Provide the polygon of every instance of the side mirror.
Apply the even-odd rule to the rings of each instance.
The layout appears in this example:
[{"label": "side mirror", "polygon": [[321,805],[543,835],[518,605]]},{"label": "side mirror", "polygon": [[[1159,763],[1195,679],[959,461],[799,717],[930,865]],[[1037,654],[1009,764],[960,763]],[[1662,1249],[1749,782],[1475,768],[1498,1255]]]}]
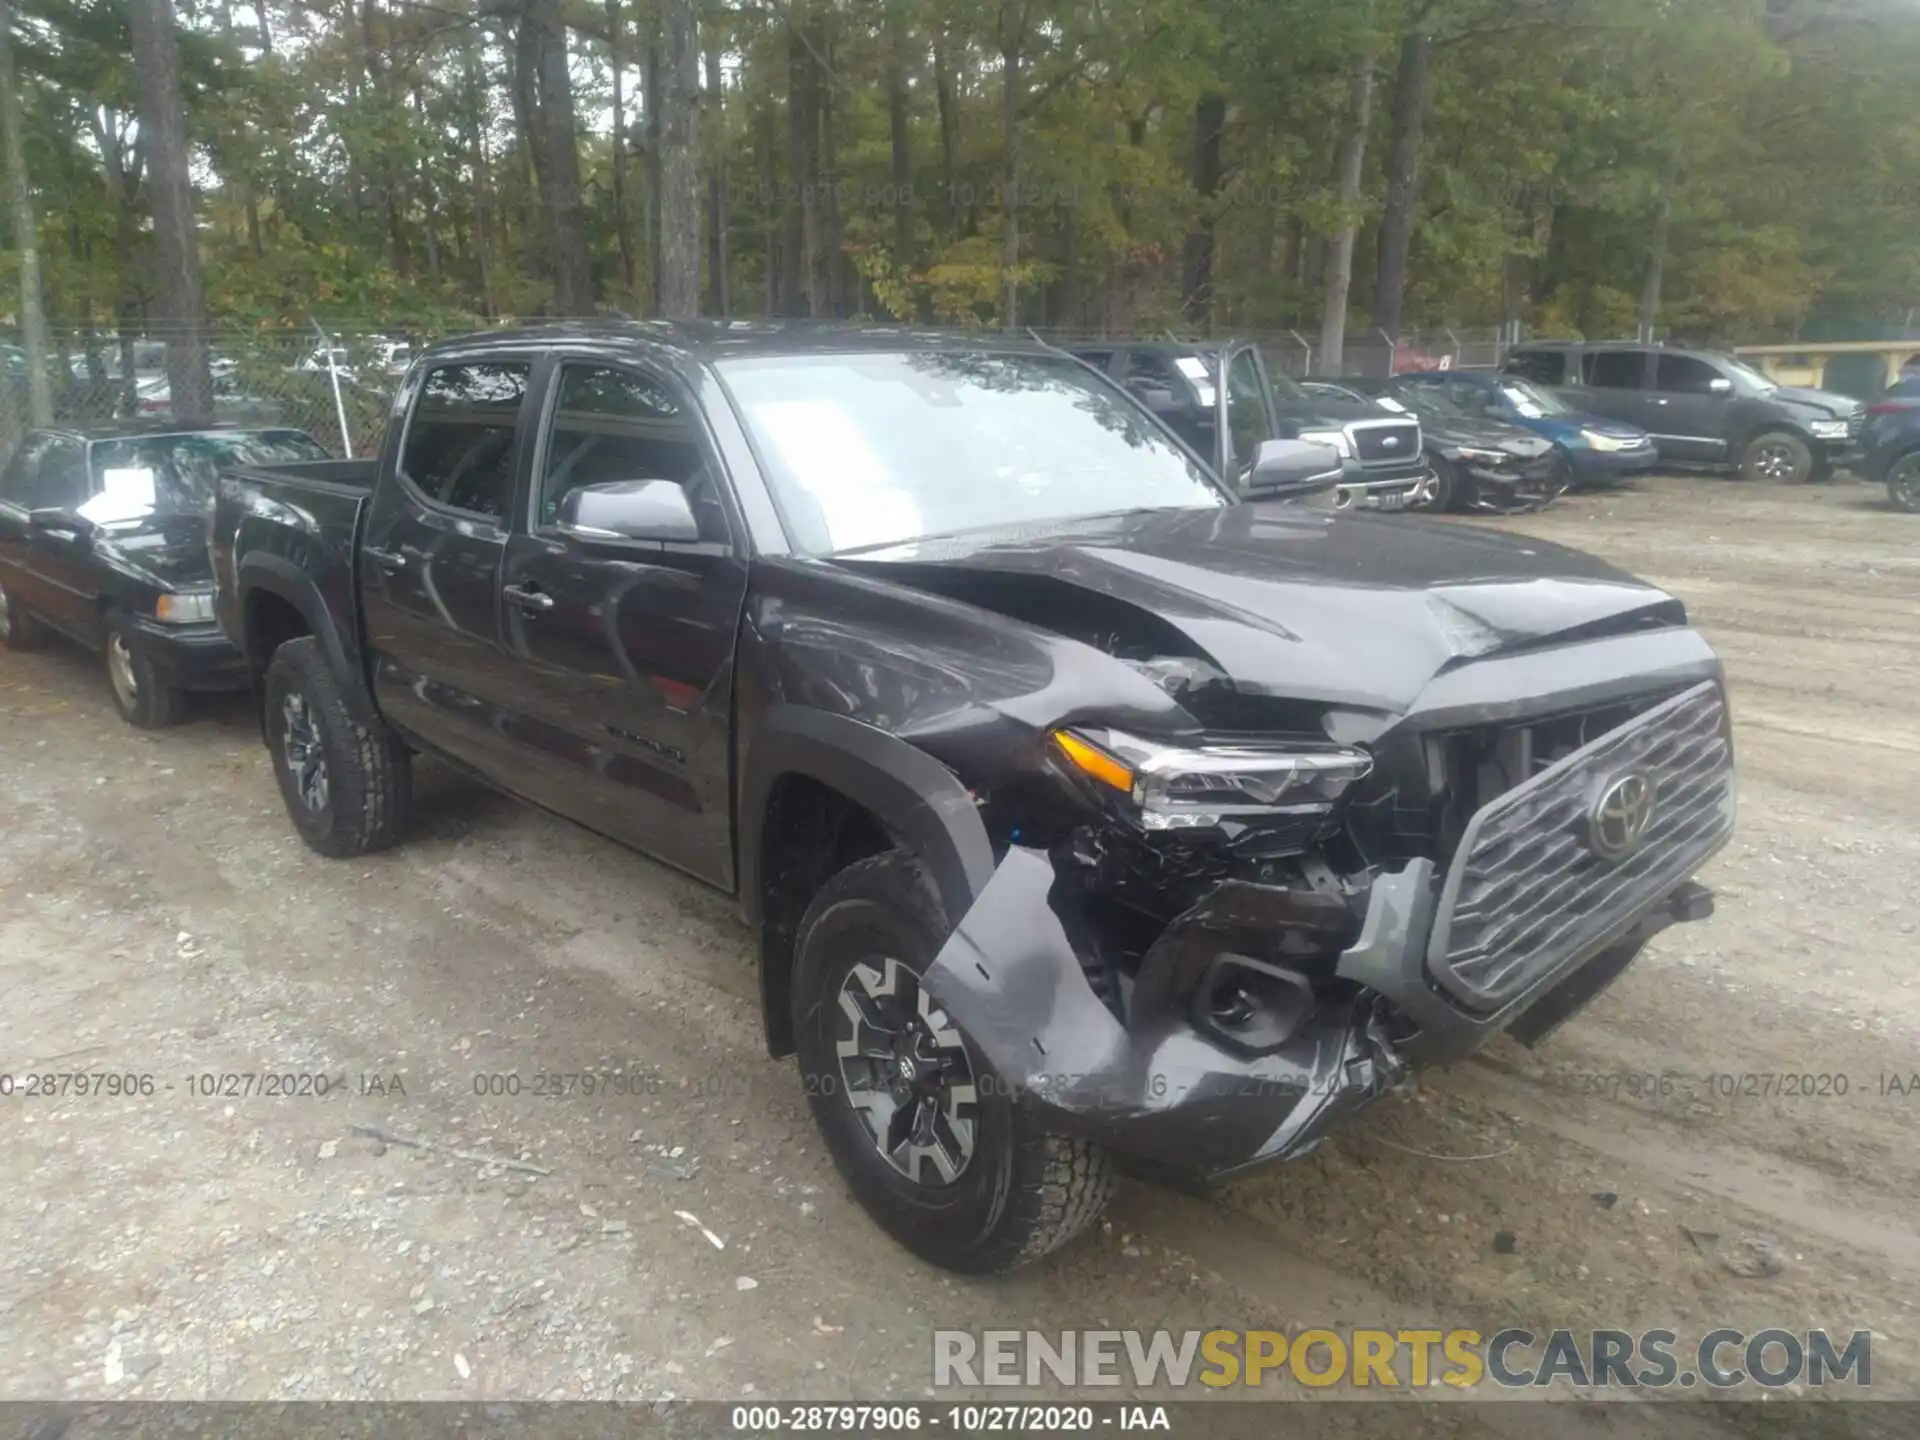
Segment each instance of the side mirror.
[{"label": "side mirror", "polygon": [[1338,452],[1329,446],[1299,440],[1269,439],[1260,443],[1246,479],[1246,493],[1250,496],[1264,498],[1294,498],[1333,488],[1343,477],[1343,463]]},{"label": "side mirror", "polygon": [[563,533],[586,539],[617,539],[663,542],[697,542],[700,537],[699,526],[683,486],[669,480],[655,479],[598,483],[575,488],[562,499],[557,524]]},{"label": "side mirror", "polygon": [[1735,390],[1732,381],[1722,376],[1716,376],[1708,381],[1708,393],[1717,396],[1728,396]]},{"label": "side mirror", "polygon": [[28,517],[29,526],[35,530],[70,532],[78,537],[90,536],[96,526],[91,520],[71,509],[63,507],[41,507],[30,511]]}]

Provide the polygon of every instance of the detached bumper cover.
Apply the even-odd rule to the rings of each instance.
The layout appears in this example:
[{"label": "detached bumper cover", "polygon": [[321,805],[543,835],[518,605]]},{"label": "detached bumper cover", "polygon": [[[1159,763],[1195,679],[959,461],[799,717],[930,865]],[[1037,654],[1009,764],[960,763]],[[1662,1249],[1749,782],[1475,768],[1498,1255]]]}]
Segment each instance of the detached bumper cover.
[{"label": "detached bumper cover", "polygon": [[242,655],[216,623],[181,625],[166,625],[150,619],[136,618],[125,629],[130,649],[150,662],[171,685],[190,690],[245,689],[249,683],[249,673]]},{"label": "detached bumper cover", "polygon": [[[1010,847],[924,977],[926,991],[967,1031],[1004,1083],[1022,1093],[1054,1125],[1170,1171],[1218,1178],[1305,1152],[1344,1116],[1391,1088],[1410,1066],[1458,1060],[1506,1029],[1534,1044],[1599,994],[1661,929],[1711,914],[1711,895],[1688,878],[1732,833],[1732,761],[1718,683],[1707,680],[1612,731],[1482,808],[1443,878],[1433,860],[1417,859],[1374,877],[1359,921],[1341,896],[1226,880],[1163,932],[1139,964],[1124,1024],[1093,991],[1079,950],[1054,906],[1056,869],[1044,851]],[[1303,1003],[1259,1054],[1222,1035],[1199,1004],[1210,968],[1227,956],[1298,970]],[[1647,781],[1657,796],[1645,849],[1610,862],[1576,837],[1625,776]]]}]

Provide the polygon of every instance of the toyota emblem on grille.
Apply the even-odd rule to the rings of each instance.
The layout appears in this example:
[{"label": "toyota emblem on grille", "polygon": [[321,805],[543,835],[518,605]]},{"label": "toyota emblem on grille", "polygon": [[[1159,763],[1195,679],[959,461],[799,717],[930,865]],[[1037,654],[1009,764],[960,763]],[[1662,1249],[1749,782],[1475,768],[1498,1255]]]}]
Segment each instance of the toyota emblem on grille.
[{"label": "toyota emblem on grille", "polygon": [[1589,846],[1598,856],[1610,860],[1623,859],[1638,849],[1651,825],[1656,813],[1656,788],[1652,779],[1644,774],[1631,773],[1612,779],[1601,792],[1589,815]]}]

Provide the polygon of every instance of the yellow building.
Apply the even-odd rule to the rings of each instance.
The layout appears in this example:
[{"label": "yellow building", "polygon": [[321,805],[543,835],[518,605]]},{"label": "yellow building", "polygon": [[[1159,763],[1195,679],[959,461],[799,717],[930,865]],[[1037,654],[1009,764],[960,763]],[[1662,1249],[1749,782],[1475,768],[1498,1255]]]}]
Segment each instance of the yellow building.
[{"label": "yellow building", "polygon": [[1751,345],[1735,347],[1735,354],[1750,362],[1780,384],[1826,389],[1867,399],[1900,379],[1903,373],[1920,373],[1920,340]]}]

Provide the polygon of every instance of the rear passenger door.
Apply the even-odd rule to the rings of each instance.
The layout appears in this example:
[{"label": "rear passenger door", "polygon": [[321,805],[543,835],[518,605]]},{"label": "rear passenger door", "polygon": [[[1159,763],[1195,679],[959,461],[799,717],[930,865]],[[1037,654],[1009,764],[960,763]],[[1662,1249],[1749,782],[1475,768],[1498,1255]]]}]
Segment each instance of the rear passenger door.
[{"label": "rear passenger door", "polygon": [[522,490],[524,437],[539,355],[525,352],[440,360],[417,375],[403,424],[396,428],[364,523],[358,570],[374,691],[382,713],[402,731],[512,789],[515,754],[504,725],[515,677],[502,649],[499,588],[509,532]]},{"label": "rear passenger door", "polygon": [[1647,424],[1654,352],[1643,349],[1605,349],[1585,352],[1581,357],[1582,385],[1577,404],[1593,413],[1650,429],[1658,428]]}]

